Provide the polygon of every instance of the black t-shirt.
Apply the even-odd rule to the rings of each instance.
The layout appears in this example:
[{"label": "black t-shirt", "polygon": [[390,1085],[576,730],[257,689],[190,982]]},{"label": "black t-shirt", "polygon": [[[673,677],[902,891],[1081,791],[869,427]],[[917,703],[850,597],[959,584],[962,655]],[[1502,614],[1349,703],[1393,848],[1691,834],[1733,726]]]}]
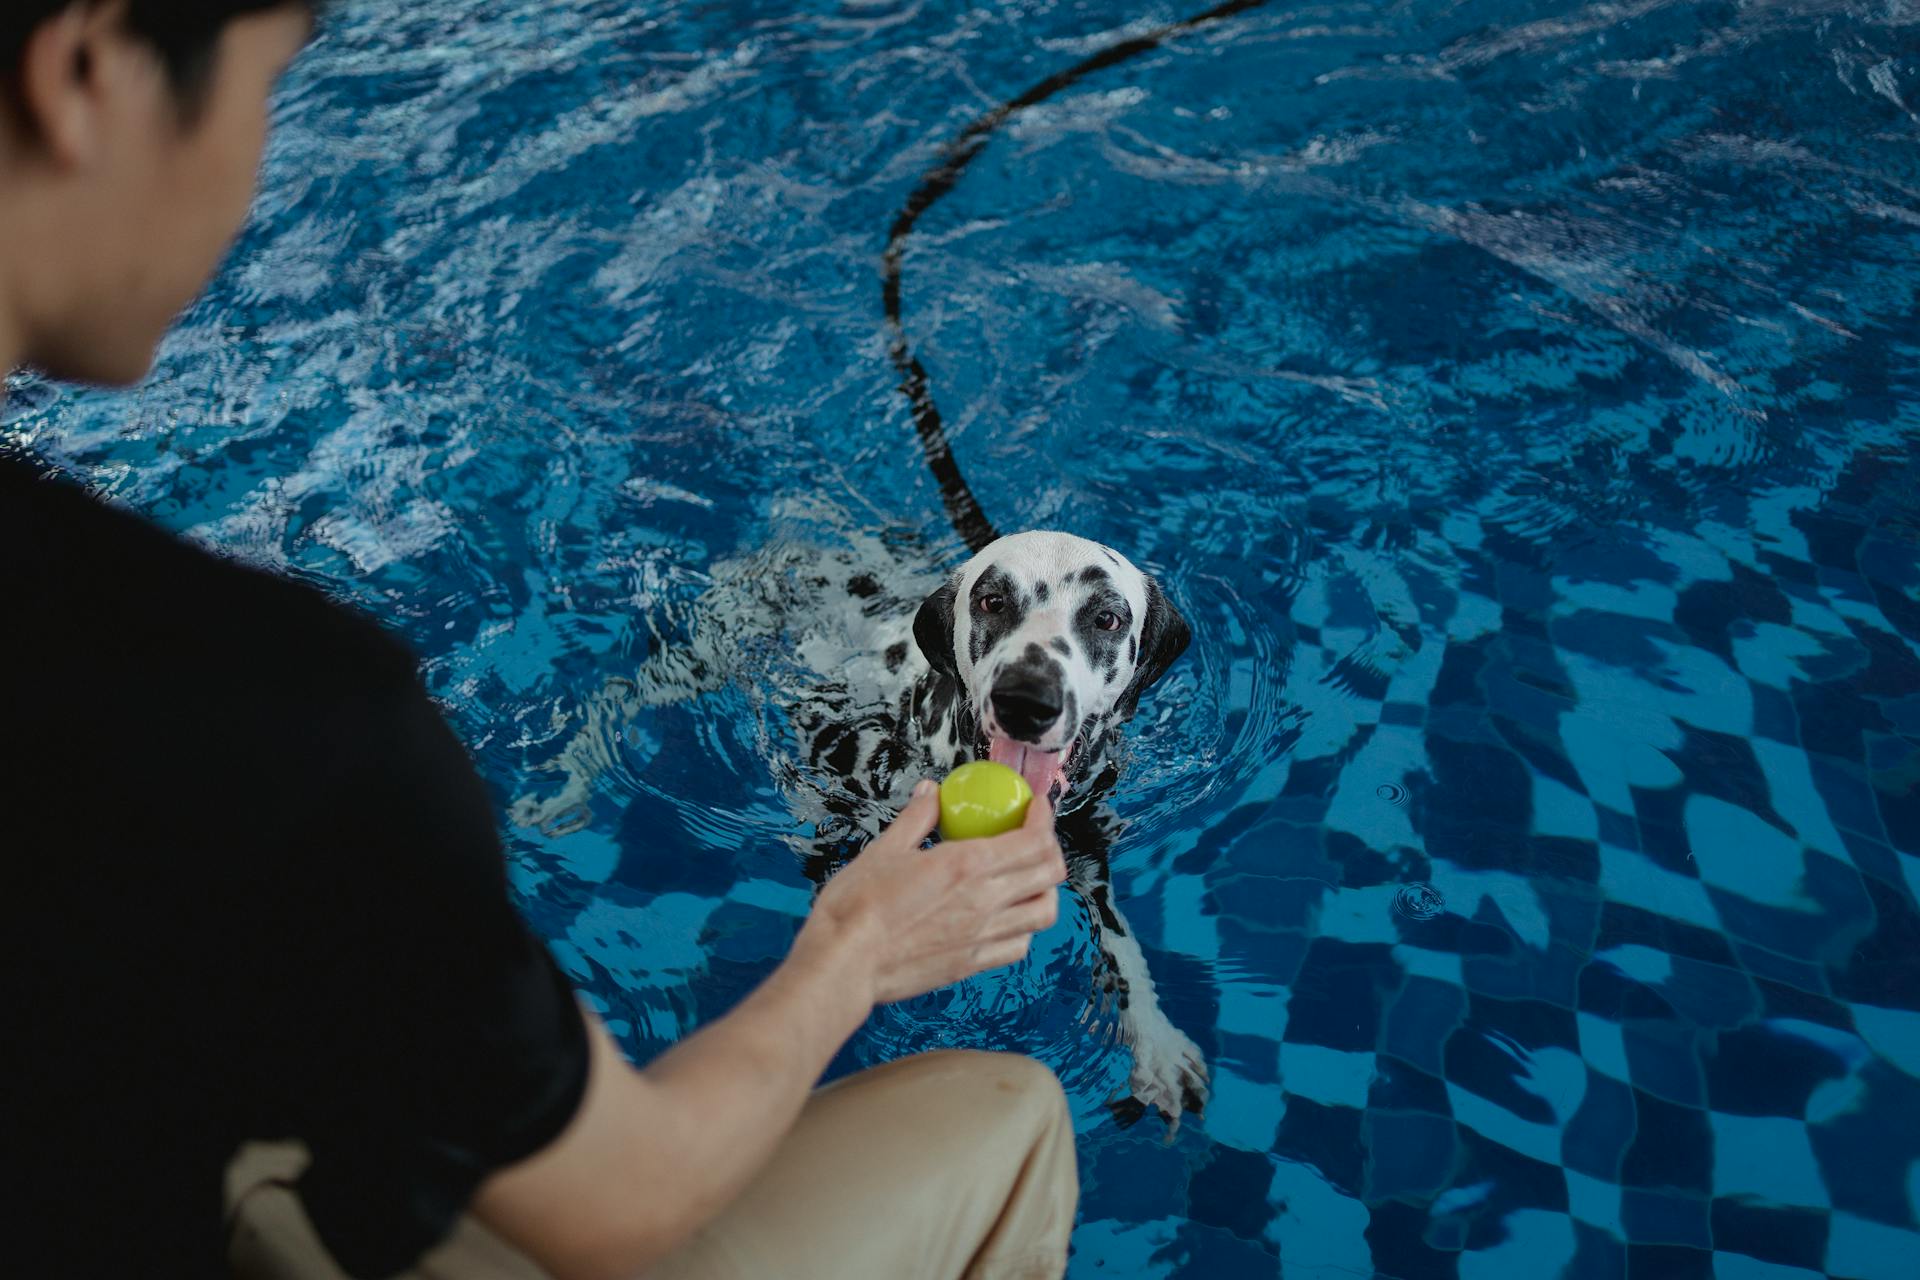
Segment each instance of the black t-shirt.
[{"label": "black t-shirt", "polygon": [[573,1116],[586,1083],[587,1051],[580,1014],[563,976],[511,906],[489,793],[418,680],[409,651],[370,622],[301,585],[217,558],[97,501],[25,461],[0,459],[0,904],[0,1159],[8,1271],[39,1254],[59,1276],[225,1275],[221,1172],[242,1140],[300,1137],[314,1152],[299,1189],[325,1241],[349,1272],[373,1277],[404,1268],[443,1234],[486,1174],[546,1146]]}]

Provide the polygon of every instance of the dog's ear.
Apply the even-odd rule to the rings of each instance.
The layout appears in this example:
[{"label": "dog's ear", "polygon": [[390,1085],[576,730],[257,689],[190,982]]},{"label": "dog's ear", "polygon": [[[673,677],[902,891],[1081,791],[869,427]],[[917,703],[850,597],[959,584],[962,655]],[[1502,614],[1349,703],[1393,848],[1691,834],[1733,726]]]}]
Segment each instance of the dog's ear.
[{"label": "dog's ear", "polygon": [[932,668],[950,676],[957,676],[957,662],[954,647],[955,604],[958,585],[957,578],[951,578],[923,602],[916,615],[913,630],[916,643]]},{"label": "dog's ear", "polygon": [[1147,604],[1135,674],[1123,698],[1126,713],[1130,715],[1137,707],[1138,700],[1147,688],[1158,681],[1184,652],[1191,641],[1191,628],[1153,578],[1147,578]]}]

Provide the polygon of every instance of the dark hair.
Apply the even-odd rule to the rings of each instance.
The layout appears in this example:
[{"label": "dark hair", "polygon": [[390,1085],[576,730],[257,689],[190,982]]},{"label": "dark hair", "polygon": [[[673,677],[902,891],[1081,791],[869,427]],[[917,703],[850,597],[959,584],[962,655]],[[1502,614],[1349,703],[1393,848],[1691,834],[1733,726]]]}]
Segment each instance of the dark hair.
[{"label": "dark hair", "polygon": [[[208,81],[221,32],[232,19],[298,2],[317,14],[324,0],[129,0],[126,23],[129,32],[154,48],[184,109],[191,112]],[[12,79],[29,37],[42,23],[73,6],[97,5],[102,0],[0,0],[0,75],[0,83]]]}]

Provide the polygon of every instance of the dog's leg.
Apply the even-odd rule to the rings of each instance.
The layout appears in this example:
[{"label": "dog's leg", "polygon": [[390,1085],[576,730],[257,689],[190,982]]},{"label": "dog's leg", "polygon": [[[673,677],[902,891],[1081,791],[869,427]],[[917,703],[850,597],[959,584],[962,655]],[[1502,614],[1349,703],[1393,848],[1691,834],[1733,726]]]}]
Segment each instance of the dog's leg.
[{"label": "dog's leg", "polygon": [[1160,1007],[1144,954],[1125,919],[1114,905],[1105,856],[1079,856],[1070,862],[1069,883],[1087,908],[1096,955],[1092,1000],[1115,1007],[1119,1036],[1133,1053],[1129,1097],[1114,1104],[1113,1110],[1123,1126],[1135,1122],[1149,1107],[1159,1112],[1168,1124],[1167,1139],[1171,1141],[1185,1112],[1202,1113],[1209,1095],[1209,1076],[1203,1052],[1187,1035],[1174,1026]]},{"label": "dog's leg", "polygon": [[681,701],[719,687],[714,664],[691,647],[669,646],[658,650],[644,661],[636,678],[610,677],[585,705],[581,725],[557,758],[538,767],[541,771],[561,773],[565,778],[560,790],[549,796],[521,795],[508,812],[516,825],[538,828],[552,837],[584,828],[591,816],[589,802],[595,781],[615,763],[621,734],[643,709]]},{"label": "dog's leg", "polygon": [[551,837],[584,828],[590,817],[589,799],[594,781],[613,764],[619,735],[640,709],[637,686],[631,679],[615,678],[608,680],[585,705],[582,724],[557,758],[538,767],[542,770],[562,773],[565,779],[560,791],[545,797],[528,793],[516,799],[509,811],[512,822],[523,827],[537,827]]}]

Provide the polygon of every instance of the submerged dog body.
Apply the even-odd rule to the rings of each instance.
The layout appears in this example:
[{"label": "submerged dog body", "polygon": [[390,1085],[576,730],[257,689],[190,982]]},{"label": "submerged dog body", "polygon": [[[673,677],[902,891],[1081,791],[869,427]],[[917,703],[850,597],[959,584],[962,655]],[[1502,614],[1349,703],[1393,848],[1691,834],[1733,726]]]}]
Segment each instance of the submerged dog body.
[{"label": "submerged dog body", "polygon": [[[657,649],[634,681],[611,681],[553,767],[568,777],[558,796],[516,803],[515,821],[556,830],[581,817],[594,778],[614,761],[619,726],[641,710],[717,687],[738,673],[747,650],[785,635],[802,667],[835,675],[773,691],[801,734],[809,765],[830,783],[817,789],[810,874],[821,880],[896,814],[913,782],[975,759],[993,759],[1015,769],[1056,804],[1071,886],[1086,905],[1097,954],[1096,993],[1116,1005],[1119,1033],[1135,1054],[1130,1086],[1139,1109],[1154,1107],[1171,1122],[1205,1104],[1207,1076],[1202,1053],[1161,1011],[1142,951],[1112,901],[1106,855],[1120,825],[1101,797],[1117,778],[1121,726],[1189,643],[1189,627],[1153,579],[1108,547],[1064,533],[1028,532],[1001,538],[979,552],[920,603],[908,622],[906,599],[874,576],[871,556],[809,557],[789,545],[716,572],[715,585],[697,605],[689,642]],[[869,625],[856,635],[828,630],[792,636],[787,615],[800,597],[843,590]]]}]

